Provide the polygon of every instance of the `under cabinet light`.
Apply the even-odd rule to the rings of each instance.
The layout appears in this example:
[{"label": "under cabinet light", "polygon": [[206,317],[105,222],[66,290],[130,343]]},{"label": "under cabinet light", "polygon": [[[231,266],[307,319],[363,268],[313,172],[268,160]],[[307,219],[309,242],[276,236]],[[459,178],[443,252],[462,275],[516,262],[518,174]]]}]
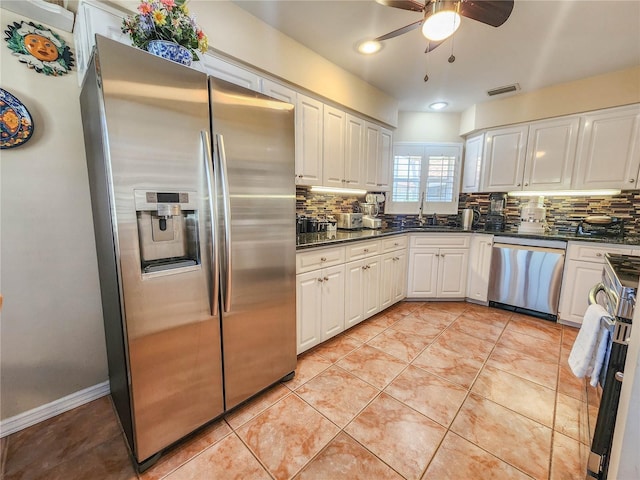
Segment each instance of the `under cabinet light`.
[{"label": "under cabinet light", "polygon": [[512,191],[508,192],[509,196],[517,197],[552,196],[606,196],[617,195],[621,193],[621,189],[601,189],[597,190],[567,190],[545,191]]},{"label": "under cabinet light", "polygon": [[364,196],[367,192],[366,190],[356,189],[341,188],[331,187],[317,186],[313,186],[309,189],[313,192],[327,193],[342,194],[358,196]]}]

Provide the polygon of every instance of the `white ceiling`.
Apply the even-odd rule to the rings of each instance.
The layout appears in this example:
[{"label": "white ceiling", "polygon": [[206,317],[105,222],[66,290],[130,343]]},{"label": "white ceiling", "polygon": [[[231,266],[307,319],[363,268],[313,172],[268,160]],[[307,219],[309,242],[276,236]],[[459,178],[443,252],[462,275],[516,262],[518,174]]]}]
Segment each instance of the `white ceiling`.
[{"label": "white ceiling", "polygon": [[[640,0],[515,0],[513,12],[505,24],[497,28],[464,17],[457,33],[429,54],[425,54],[426,40],[418,29],[384,42],[384,49],[374,56],[364,56],[356,52],[355,46],[359,41],[376,37],[421,19],[422,14],[383,6],[372,0],[344,1],[298,1],[271,0],[249,1],[241,0],[234,3],[324,57],[396,98],[401,111],[428,111],[428,104],[442,100],[449,102],[448,112],[462,111],[474,104],[489,100],[486,90],[518,82],[521,88],[520,93],[539,89],[551,85],[640,65]],[[456,59],[453,64],[446,61],[453,51]],[[422,80],[427,72],[430,77],[427,83]]]}]

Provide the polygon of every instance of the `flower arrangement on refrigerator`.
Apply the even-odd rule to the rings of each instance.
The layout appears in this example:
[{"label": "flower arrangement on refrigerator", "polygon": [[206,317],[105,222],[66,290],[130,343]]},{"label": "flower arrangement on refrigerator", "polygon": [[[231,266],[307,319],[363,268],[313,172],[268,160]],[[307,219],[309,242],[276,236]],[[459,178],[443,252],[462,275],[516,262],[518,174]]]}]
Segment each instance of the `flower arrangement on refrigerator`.
[{"label": "flower arrangement on refrigerator", "polygon": [[192,54],[195,60],[199,59],[195,51],[206,52],[208,47],[208,38],[192,17],[190,17],[186,4],[186,0],[142,0],[137,9],[139,13],[124,19],[122,27],[123,33],[129,34],[133,44],[137,47],[146,50],[149,42],[155,40],[164,40],[174,42],[188,49]]}]

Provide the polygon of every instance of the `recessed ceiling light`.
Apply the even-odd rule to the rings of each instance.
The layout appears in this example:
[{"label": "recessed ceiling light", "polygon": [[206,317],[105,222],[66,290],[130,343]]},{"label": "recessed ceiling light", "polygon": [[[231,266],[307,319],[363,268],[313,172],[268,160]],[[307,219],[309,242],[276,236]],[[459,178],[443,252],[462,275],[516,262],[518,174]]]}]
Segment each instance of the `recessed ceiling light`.
[{"label": "recessed ceiling light", "polygon": [[359,53],[367,55],[376,53],[382,49],[382,43],[372,40],[364,41],[358,44],[357,49]]},{"label": "recessed ceiling light", "polygon": [[448,106],[448,103],[446,102],[436,102],[429,105],[429,108],[433,110],[441,110]]}]

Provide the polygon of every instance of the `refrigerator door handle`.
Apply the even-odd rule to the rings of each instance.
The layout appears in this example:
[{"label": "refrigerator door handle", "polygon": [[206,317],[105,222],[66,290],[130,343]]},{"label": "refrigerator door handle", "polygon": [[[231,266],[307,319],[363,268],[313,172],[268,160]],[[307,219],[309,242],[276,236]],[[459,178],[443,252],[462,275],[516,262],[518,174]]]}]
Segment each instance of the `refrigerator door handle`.
[{"label": "refrigerator door handle", "polygon": [[215,134],[219,163],[218,168],[222,196],[223,210],[224,237],[225,249],[224,259],[225,269],[223,273],[225,279],[223,285],[223,312],[229,312],[231,308],[232,288],[232,272],[231,237],[231,214],[226,156],[223,136],[220,134]]},{"label": "refrigerator door handle", "polygon": [[217,220],[216,210],[214,204],[215,200],[213,187],[214,175],[211,148],[211,144],[209,140],[209,135],[207,131],[201,131],[201,139],[204,152],[204,158],[207,186],[208,204],[210,216],[211,228],[210,232],[211,236],[212,248],[210,265],[213,289],[210,304],[211,312],[213,316],[218,316],[219,276],[219,259],[217,245],[217,236],[216,232]]}]

